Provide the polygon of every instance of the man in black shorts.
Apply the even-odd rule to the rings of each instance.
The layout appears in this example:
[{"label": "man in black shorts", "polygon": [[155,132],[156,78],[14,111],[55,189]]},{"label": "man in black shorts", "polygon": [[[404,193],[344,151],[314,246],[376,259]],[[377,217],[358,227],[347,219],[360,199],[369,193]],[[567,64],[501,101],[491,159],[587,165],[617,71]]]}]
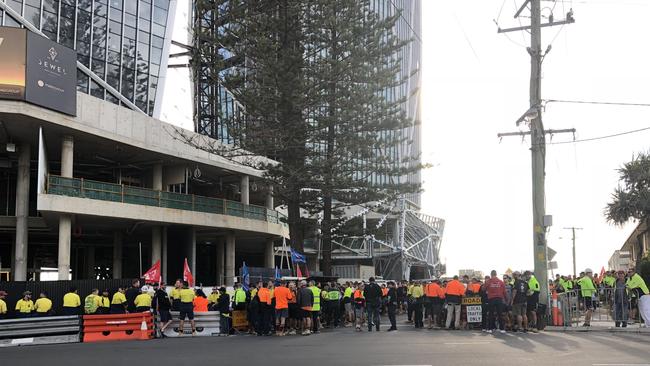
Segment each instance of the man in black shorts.
[{"label": "man in black shorts", "polygon": [[311,326],[313,303],[313,294],[312,290],[307,287],[307,283],[304,279],[300,283],[300,288],[298,291],[297,303],[300,308],[303,327],[302,335],[311,335]]},{"label": "man in black shorts", "polygon": [[194,290],[190,289],[187,281],[183,281],[183,289],[180,290],[180,297],[179,332],[179,336],[183,336],[184,320],[187,319],[191,322],[192,335],[195,335],[195,326],[193,306],[193,301],[196,296]]},{"label": "man in black shorts", "polygon": [[155,303],[154,306],[159,317],[160,321],[160,334],[162,338],[166,337],[164,333],[166,328],[171,324],[172,320],[170,311],[171,307],[171,302],[165,288],[165,283],[161,282],[158,288],[155,293],[154,300]]}]

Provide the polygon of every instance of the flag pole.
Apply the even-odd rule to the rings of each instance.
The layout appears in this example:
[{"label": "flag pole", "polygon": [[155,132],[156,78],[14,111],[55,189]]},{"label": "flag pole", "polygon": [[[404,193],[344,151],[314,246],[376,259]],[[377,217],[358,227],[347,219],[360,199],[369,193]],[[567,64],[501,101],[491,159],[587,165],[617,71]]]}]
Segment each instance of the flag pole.
[{"label": "flag pole", "polygon": [[142,246],[140,241],[139,243],[139,269],[140,277],[141,279],[143,274],[142,269]]}]

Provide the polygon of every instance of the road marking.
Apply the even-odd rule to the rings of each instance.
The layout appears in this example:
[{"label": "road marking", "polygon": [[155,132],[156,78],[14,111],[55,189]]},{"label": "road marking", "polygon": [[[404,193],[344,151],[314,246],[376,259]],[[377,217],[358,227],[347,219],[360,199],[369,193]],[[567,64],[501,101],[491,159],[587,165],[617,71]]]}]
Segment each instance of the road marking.
[{"label": "road marking", "polygon": [[490,344],[490,342],[446,342],[443,344],[448,345],[477,345],[486,344]]},{"label": "road marking", "polygon": [[592,366],[650,366],[650,364],[644,363],[645,364],[640,364],[622,363],[600,363],[598,364],[592,364]]}]

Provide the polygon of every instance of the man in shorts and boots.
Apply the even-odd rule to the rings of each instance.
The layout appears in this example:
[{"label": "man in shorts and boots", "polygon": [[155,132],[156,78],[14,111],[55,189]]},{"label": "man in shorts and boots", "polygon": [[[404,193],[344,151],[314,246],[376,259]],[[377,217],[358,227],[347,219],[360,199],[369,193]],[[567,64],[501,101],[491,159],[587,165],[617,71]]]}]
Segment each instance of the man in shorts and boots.
[{"label": "man in shorts and boots", "polygon": [[164,333],[167,327],[171,324],[172,320],[170,311],[171,307],[171,302],[167,293],[165,289],[165,283],[161,282],[157,290],[156,290],[154,299],[156,311],[159,317],[160,323],[159,329],[161,337],[164,338],[166,337]]},{"label": "man in shorts and boots", "polygon": [[578,284],[580,288],[581,296],[580,296],[584,304],[586,312],[585,315],[585,322],[582,326],[589,327],[594,307],[593,302],[593,296],[596,292],[596,288],[594,284],[593,277],[593,271],[589,268],[587,268],[583,277],[578,280]]},{"label": "man in shorts and boots", "polygon": [[366,302],[365,304],[364,289],[365,289],[363,284],[359,284],[357,288],[353,294],[353,298],[355,317],[356,327],[356,331],[360,332],[363,321],[365,310]]},{"label": "man in shorts and boots", "polygon": [[300,288],[298,292],[298,304],[301,310],[302,326],[302,335],[311,335],[311,326],[313,303],[314,303],[312,290],[307,287],[307,283],[304,279],[300,283]]},{"label": "man in shorts and boots", "polygon": [[193,307],[194,309],[193,301],[196,296],[194,290],[190,289],[187,281],[183,281],[183,287],[179,293],[180,300],[179,311],[179,336],[182,336],[184,331],[184,322],[186,318],[190,321],[192,333],[193,337],[196,334]]},{"label": "man in shorts and boots", "polygon": [[517,331],[522,332],[527,332],[528,319],[527,318],[527,300],[528,286],[527,282],[523,280],[520,272],[514,272],[513,276],[515,280],[512,291],[511,301],[512,309],[512,313],[517,325]]}]

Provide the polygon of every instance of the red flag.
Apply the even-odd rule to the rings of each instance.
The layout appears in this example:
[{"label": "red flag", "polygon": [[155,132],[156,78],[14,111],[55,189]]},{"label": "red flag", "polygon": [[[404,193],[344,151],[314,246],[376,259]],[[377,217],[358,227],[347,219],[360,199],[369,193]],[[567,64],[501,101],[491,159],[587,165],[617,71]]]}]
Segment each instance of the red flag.
[{"label": "red flag", "polygon": [[297,263],[296,265],[297,271],[297,277],[301,278],[302,276],[303,278],[300,267]]},{"label": "red flag", "polygon": [[159,259],[149,270],[142,275],[142,277],[144,280],[145,284],[159,283],[161,276],[161,263]]},{"label": "red flag", "polygon": [[194,278],[190,270],[188,263],[187,258],[185,258],[184,263],[183,280],[188,282],[188,283],[190,287],[194,286]]},{"label": "red flag", "polygon": [[601,269],[599,277],[599,280],[603,281],[602,280],[602,279],[605,273],[605,269],[603,265],[601,268]]},{"label": "red flag", "polygon": [[307,278],[310,277],[310,274],[307,266],[305,264],[305,274]]}]

